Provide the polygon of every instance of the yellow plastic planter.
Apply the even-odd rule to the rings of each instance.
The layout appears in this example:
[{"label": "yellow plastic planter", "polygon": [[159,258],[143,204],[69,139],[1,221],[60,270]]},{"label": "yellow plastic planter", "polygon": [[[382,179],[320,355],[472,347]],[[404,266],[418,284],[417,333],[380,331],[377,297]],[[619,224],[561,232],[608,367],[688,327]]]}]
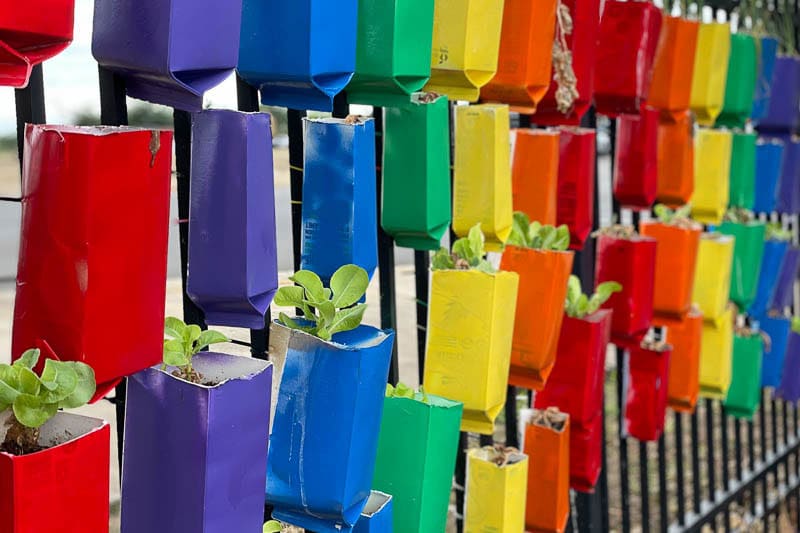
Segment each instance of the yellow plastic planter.
[{"label": "yellow plastic planter", "polygon": [[725,399],[731,382],[732,374],[733,326],[734,315],[733,307],[727,309],[724,315],[716,323],[704,320],[701,344],[700,365],[700,395],[705,398],[720,399]]},{"label": "yellow plastic planter", "polygon": [[729,204],[729,190],[730,168],[732,148],[732,135],[730,131],[701,128],[696,134],[694,159],[695,185],[694,192],[691,200],[692,210],[692,217],[705,224],[720,224]]},{"label": "yellow plastic planter", "polygon": [[700,125],[709,126],[713,125],[722,110],[725,99],[725,92],[730,52],[730,31],[727,23],[709,23],[700,25],[698,33],[691,92],[690,103],[691,110],[695,113],[696,119]]},{"label": "yellow plastic planter", "polygon": [[500,251],[511,231],[513,210],[510,153],[509,106],[492,103],[472,106],[457,106],[455,116],[455,140],[453,228],[458,236],[464,237],[475,224],[480,223],[486,238],[486,248],[491,251]]},{"label": "yellow plastic planter", "polygon": [[733,237],[715,233],[704,233],[700,237],[695,273],[692,301],[698,305],[705,321],[710,322],[719,322],[726,314],[729,297],[735,241]]},{"label": "yellow plastic planter", "polygon": [[525,529],[525,518],[528,465],[528,457],[521,453],[515,453],[510,456],[508,464],[500,466],[490,460],[490,451],[480,448],[469,450],[467,461],[467,479],[464,533],[519,533]]},{"label": "yellow plastic planter", "polygon": [[424,387],[428,393],[464,403],[462,430],[484,434],[493,434],[494,420],[505,404],[519,279],[517,273],[503,272],[489,274],[472,270],[442,270],[433,272],[430,292],[427,354],[424,376]]},{"label": "yellow plastic planter", "polygon": [[431,77],[424,90],[446,95],[451,100],[463,100],[474,102],[478,100],[481,88],[493,78],[497,70],[503,12],[504,0],[457,0],[445,2],[435,2],[432,52],[431,63]]}]

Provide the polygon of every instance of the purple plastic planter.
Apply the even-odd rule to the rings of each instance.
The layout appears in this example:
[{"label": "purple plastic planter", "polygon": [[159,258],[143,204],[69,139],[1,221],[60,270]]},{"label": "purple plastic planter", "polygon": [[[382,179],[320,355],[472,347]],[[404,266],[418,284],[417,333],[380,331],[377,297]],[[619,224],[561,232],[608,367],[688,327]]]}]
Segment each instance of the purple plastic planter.
[{"label": "purple plastic planter", "polygon": [[243,0],[165,0],[153,1],[131,0],[104,0],[95,2],[92,53],[100,65],[120,74],[124,78],[128,96],[189,111],[201,111],[203,102],[203,94],[226,79],[237,64]]},{"label": "purple plastic planter", "polygon": [[779,213],[788,214],[795,214],[800,212],[800,139],[787,135],[781,137],[785,147],[784,152],[782,171],[777,190],[777,196],[776,209]]},{"label": "purple plastic planter", "polygon": [[263,520],[263,492],[266,479],[272,371],[271,362],[216,353],[205,352],[193,357],[193,367],[207,379],[222,382],[212,387],[196,385],[173,376],[171,367],[165,371],[152,367],[130,377],[128,381],[125,421],[124,458],[122,470],[122,503],[121,532],[126,533],[161,532],[180,533],[219,533],[261,531]]},{"label": "purple plastic planter", "polygon": [[790,334],[785,356],[783,370],[780,385],[776,392],[777,396],[785,401],[796,402],[800,399],[800,334],[793,332]]},{"label": "purple plastic planter", "polygon": [[194,114],[192,130],[192,175],[189,226],[189,259],[187,291],[192,300],[203,310],[207,324],[256,329],[265,328],[264,318],[278,286],[274,189],[270,118],[268,114],[251,114],[222,110],[213,110]]},{"label": "purple plastic planter", "polygon": [[800,265],[800,248],[790,247],[787,251],[778,277],[776,283],[772,300],[769,309],[774,310],[781,310],[792,306],[794,293],[794,284]]},{"label": "purple plastic planter", "polygon": [[775,61],[769,105],[766,115],[758,123],[758,132],[781,132],[790,133],[797,127],[800,97],[800,58],[789,56],[778,56]]}]

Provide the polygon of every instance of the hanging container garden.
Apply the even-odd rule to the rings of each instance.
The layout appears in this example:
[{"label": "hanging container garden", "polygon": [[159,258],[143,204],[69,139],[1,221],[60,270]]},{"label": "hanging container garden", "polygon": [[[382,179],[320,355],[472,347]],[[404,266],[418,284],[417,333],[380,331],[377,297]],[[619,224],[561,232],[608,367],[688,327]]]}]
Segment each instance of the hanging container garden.
[{"label": "hanging container garden", "polygon": [[[352,77],[355,67],[358,0],[349,0],[333,3],[314,0],[307,2],[286,2],[282,0],[243,0],[241,38],[237,71],[242,78],[260,91],[263,104],[302,110],[332,111],[334,96],[344,89]],[[335,28],[335,31],[318,31],[322,27]]]},{"label": "hanging container garden", "polygon": [[800,266],[800,249],[790,246],[787,250],[777,280],[769,310],[777,310],[781,311],[792,305],[794,294],[794,285]]},{"label": "hanging container garden", "polygon": [[[46,531],[69,533],[83,533],[88,531],[103,533],[109,532],[109,489],[110,425],[104,421],[63,412],[59,412],[40,428],[39,443],[44,447],[41,451],[25,455],[14,455],[0,451],[0,531],[11,533],[39,533]],[[6,438],[11,409],[0,415],[0,443]],[[46,502],[47,510],[42,509]]]},{"label": "hanging container garden", "polygon": [[195,384],[174,375],[175,367],[152,367],[130,377],[127,386],[122,494],[121,532],[129,533],[162,530],[167,523],[172,531],[238,531],[257,530],[263,522],[263,491],[266,481],[272,364],[266,361],[211,352],[202,352],[191,359],[192,367],[207,380],[204,384]]},{"label": "hanging container garden", "polygon": [[755,412],[760,402],[761,392],[761,379],[763,343],[760,334],[756,333],[742,335],[738,334],[734,335],[733,347],[732,380],[724,403],[725,413],[738,418],[750,420]]},{"label": "hanging container garden", "polygon": [[569,481],[570,457],[570,420],[568,415],[561,413],[556,408],[543,411],[534,411],[532,422],[525,427],[524,449],[528,455],[527,490],[527,504],[525,508],[525,531],[537,531],[564,532],[570,512]]},{"label": "hanging container garden", "polygon": [[386,108],[384,121],[383,181],[381,226],[393,238],[398,246],[422,250],[438,250],[441,238],[451,225],[451,206],[449,112],[447,97],[418,93],[412,96],[412,102],[404,106]]},{"label": "hanging container garden", "polygon": [[661,343],[651,343],[644,341],[639,346],[631,347],[628,362],[628,373],[626,381],[626,401],[624,413],[625,421],[624,432],[640,441],[648,442],[657,441],[663,433],[665,421],[668,393],[669,363],[673,346]]},{"label": "hanging container garden", "polygon": [[305,120],[305,150],[302,215],[303,232],[301,269],[316,272],[324,282],[329,281],[334,272],[343,265],[352,264],[358,265],[372,275],[377,267],[377,213],[375,167],[375,132],[373,119],[359,120],[354,123],[345,119],[323,118]]},{"label": "hanging container garden", "polygon": [[633,2],[610,0],[604,5],[598,36],[595,68],[596,74],[594,92],[594,99],[597,112],[614,118],[620,114],[639,114],[641,106],[647,101],[662,22],[662,15],[659,9],[649,2]]},{"label": "hanging container garden", "polygon": [[780,384],[776,392],[776,396],[788,402],[797,403],[800,399],[800,372],[797,371],[800,367],[800,335],[793,329],[789,336]]},{"label": "hanging container garden", "polygon": [[715,322],[704,319],[701,345],[700,362],[700,393],[702,397],[721,400],[725,399],[731,382],[732,370],[733,328],[734,315],[733,308],[729,307],[723,315]]},{"label": "hanging container garden", "polygon": [[765,316],[770,309],[770,304],[773,298],[784,259],[789,247],[789,242],[777,239],[765,239],[763,247],[763,253],[760,268],[755,298],[748,309],[748,313],[753,316],[760,317]]},{"label": "hanging container garden", "polygon": [[716,233],[702,233],[699,243],[694,285],[692,296],[692,301],[697,304],[706,321],[717,322],[726,314],[731,283],[731,276],[735,242],[734,238]]},{"label": "hanging container garden", "polygon": [[434,9],[430,79],[425,90],[445,95],[451,100],[476,102],[480,95],[480,88],[487,84],[494,77],[498,67],[498,57],[504,8],[504,0],[468,0],[460,2],[435,2]]},{"label": "hanging container garden", "polygon": [[[13,324],[12,355],[15,359],[40,340],[47,342],[63,361],[82,361],[94,368],[97,384],[96,400],[110,391],[122,378],[160,362],[163,349],[164,305],[166,286],[172,133],[132,128],[67,127],[28,125],[25,134],[25,163],[23,171],[21,236],[25,246],[20,247]],[[119,306],[121,296],[125,300],[126,326],[136,333],[120,344],[118,331],[108,327],[108,312]]]},{"label": "hanging container garden", "polygon": [[500,251],[511,231],[513,206],[510,162],[509,129],[509,108],[505,105],[484,104],[473,106],[456,106],[455,118],[454,190],[453,209],[453,230],[460,237],[465,237],[473,226],[479,222],[486,239],[486,248],[491,251]]},{"label": "hanging container garden", "polygon": [[764,342],[761,376],[761,386],[776,388],[780,386],[786,352],[791,330],[791,320],[780,316],[765,316],[759,319],[759,327],[769,338],[769,342]]},{"label": "hanging container garden", "polygon": [[698,22],[679,17],[665,16],[662,20],[660,43],[656,53],[652,78],[648,99],[648,105],[665,113],[666,118],[670,118],[672,113],[681,114],[689,108],[693,73],[699,26]]},{"label": "hanging container garden", "polygon": [[438,270],[433,272],[431,282],[426,360],[424,375],[424,387],[427,392],[464,403],[462,431],[493,435],[495,419],[505,405],[508,374],[512,347],[519,276],[513,272],[486,273],[475,270]]},{"label": "hanging container garden", "polygon": [[690,312],[678,323],[668,325],[666,341],[674,348],[670,356],[667,394],[669,405],[674,411],[692,413],[695,409],[699,393],[700,356],[703,327],[703,315],[697,311]]},{"label": "hanging container garden", "polygon": [[512,133],[512,188],[513,210],[525,213],[531,221],[537,221],[544,225],[555,225],[558,187],[560,134],[557,130],[515,129]]},{"label": "hanging container garden", "polygon": [[771,87],[771,95],[766,115],[758,121],[758,128],[759,132],[789,133],[798,128],[798,115],[797,110],[800,103],[800,57],[780,55],[776,57]]},{"label": "hanging container garden", "polygon": [[693,119],[690,110],[673,114],[670,120],[660,120],[658,128],[657,194],[657,201],[672,207],[680,206],[689,202],[694,192],[694,144]]},{"label": "hanging container garden", "polygon": [[[775,175],[775,165],[777,161],[779,171],[782,147],[776,145],[759,143],[755,134],[736,131],[732,133],[732,143],[729,188],[729,207],[738,207],[746,209],[753,209],[756,192],[756,183],[770,174]],[[777,147],[778,154],[775,153]]]},{"label": "hanging container garden", "polygon": [[[265,114],[250,114],[221,110],[209,110],[194,115],[192,127],[192,180],[189,221],[189,260],[187,292],[194,303],[203,310],[206,324],[256,329],[264,329],[266,313],[278,286],[272,150],[270,116]],[[251,198],[260,198],[259,203],[253,202]]]},{"label": "hanging container garden", "polygon": [[555,31],[557,2],[553,0],[506,0],[504,4],[496,73],[489,83],[481,89],[480,95],[483,100],[500,102],[508,104],[516,111],[534,113],[539,102],[547,92],[551,81],[552,49]]},{"label": "hanging container garden", "polygon": [[271,329],[271,356],[286,354],[271,434],[266,489],[266,502],[274,507],[273,518],[315,531],[350,531],[367,503],[372,485],[386,384],[395,334],[364,325],[334,334],[330,343],[298,330],[291,330],[275,322]]},{"label": "hanging container garden", "polygon": [[112,2],[95,2],[92,53],[100,65],[113,71],[123,78],[128,96],[188,111],[200,111],[203,106],[203,94],[226,79],[237,65],[242,14],[242,0],[221,3],[214,0],[168,0],[154,3],[135,0],[119,0]]},{"label": "hanging container garden", "polygon": [[353,529],[353,533],[385,533],[393,531],[393,496],[379,491],[372,490],[370,495],[358,521]]},{"label": "hanging container garden", "polygon": [[431,531],[444,531],[446,527],[453,475],[459,446],[459,434],[463,404],[434,396],[417,393],[414,398],[394,397],[385,397],[373,483],[374,488],[392,495],[394,532],[425,533]]},{"label": "hanging container garden", "polygon": [[782,170],[780,179],[777,188],[777,196],[776,209],[779,213],[784,214],[792,215],[800,213],[800,139],[787,136],[784,140],[784,153]]},{"label": "hanging container garden", "polygon": [[[758,142],[756,155],[755,178],[752,208],[755,212],[769,214],[776,210],[778,189],[784,162],[789,154],[787,148],[782,141],[775,139],[770,140],[762,138]],[[732,173],[734,172],[735,160],[732,164]]]},{"label": "hanging container garden", "polygon": [[692,217],[705,224],[716,224],[720,223],[728,205],[729,197],[730,170],[732,153],[732,133],[725,130],[716,130],[701,128],[697,133],[695,139],[695,153],[694,162],[695,174],[694,193],[691,200],[692,206]]},{"label": "hanging container garden", "polygon": [[725,23],[702,23],[699,28],[692,80],[692,86],[690,100],[690,108],[694,112],[697,122],[704,126],[712,126],[723,109],[731,45],[729,25]]},{"label": "hanging container garden", "polygon": [[617,119],[617,125],[613,188],[613,195],[621,205],[629,208],[645,210],[651,207],[657,196],[658,180],[658,137],[659,113],[657,109],[643,106],[639,115],[623,115]]},{"label": "hanging container garden", "polygon": [[464,532],[490,531],[500,533],[516,533],[525,530],[526,490],[529,466],[529,460],[526,455],[513,448],[487,447],[467,450],[466,480],[466,501],[464,507]]},{"label": "hanging container garden", "polygon": [[768,36],[760,38],[760,46],[756,45],[760,50],[760,57],[758,73],[751,117],[756,123],[766,116],[769,108],[772,94],[773,75],[775,68],[778,45],[778,39]]},{"label": "hanging container garden", "polygon": [[758,74],[759,64],[756,41],[753,36],[742,33],[735,33],[730,36],[731,42],[728,68],[726,77],[725,96],[722,110],[716,121],[717,126],[743,128],[752,113],[754,96]]},{"label": "hanging container garden", "polygon": [[765,225],[760,222],[752,222],[742,223],[725,221],[718,230],[723,234],[733,236],[735,240],[730,291],[730,298],[743,312],[755,301],[762,260],[764,251]]},{"label": "hanging container garden", "polygon": [[559,168],[557,198],[557,214],[556,219],[558,225],[566,224],[570,231],[571,243],[570,247],[575,250],[581,250],[591,231],[594,217],[595,173],[595,130],[582,128],[565,127],[559,129],[560,135]]},{"label": "hanging container garden", "polygon": [[410,95],[421,90],[430,78],[434,7],[434,0],[396,0],[392,2],[376,2],[372,0],[358,0],[356,43],[356,72],[347,88],[348,102],[352,104],[387,106],[408,103]]}]

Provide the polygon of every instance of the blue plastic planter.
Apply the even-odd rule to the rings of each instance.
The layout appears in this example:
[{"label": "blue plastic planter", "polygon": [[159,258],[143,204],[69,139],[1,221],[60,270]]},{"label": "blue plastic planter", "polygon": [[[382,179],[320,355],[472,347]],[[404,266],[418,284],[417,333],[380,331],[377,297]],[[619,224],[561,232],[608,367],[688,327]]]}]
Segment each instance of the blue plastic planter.
[{"label": "blue plastic planter", "polygon": [[756,122],[765,117],[769,109],[772,89],[773,75],[774,71],[778,46],[778,40],[773,37],[764,37],[760,39],[760,69],[755,92],[751,117]]},{"label": "blue plastic planter", "polygon": [[783,370],[784,360],[791,329],[791,320],[783,317],[764,317],[759,319],[760,328],[770,337],[770,342],[765,344],[763,355],[762,368],[762,387],[779,387]]},{"label": "blue plastic planter", "polygon": [[748,311],[752,316],[764,316],[769,310],[769,306],[773,298],[783,261],[787,250],[789,246],[788,242],[773,240],[765,240],[756,296]]},{"label": "blue plastic planter", "polygon": [[800,212],[800,140],[797,140],[787,135],[783,140],[785,144],[784,155],[781,176],[778,187],[776,208],[779,213],[788,214],[795,214]]},{"label": "blue plastic planter", "polygon": [[354,533],[393,533],[393,501],[392,496],[379,491],[373,490],[361,515],[353,530]]},{"label": "blue plastic planter", "polygon": [[753,211],[760,213],[772,213],[776,208],[778,182],[780,181],[785,153],[785,145],[780,139],[767,139],[761,138],[756,147],[756,179]]}]

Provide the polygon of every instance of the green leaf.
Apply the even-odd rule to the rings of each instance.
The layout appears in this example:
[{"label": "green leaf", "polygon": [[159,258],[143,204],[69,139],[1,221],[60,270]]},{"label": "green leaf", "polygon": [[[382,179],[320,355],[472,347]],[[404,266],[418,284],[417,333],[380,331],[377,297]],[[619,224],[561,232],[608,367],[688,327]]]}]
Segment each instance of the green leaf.
[{"label": "green leaf", "polygon": [[366,304],[359,304],[354,307],[342,310],[337,312],[333,321],[328,329],[331,335],[340,332],[352,330],[358,327],[362,322],[364,313],[366,309]]},{"label": "green leaf", "polygon": [[473,253],[473,250],[468,240],[463,238],[457,240],[453,245],[453,253],[459,258],[471,264],[474,261],[478,260],[481,256]]},{"label": "green leaf", "polygon": [[567,301],[572,307],[576,304],[582,293],[582,289],[580,280],[577,276],[571,275],[568,281],[567,294]]},{"label": "green leaf", "polygon": [[165,340],[164,345],[163,362],[168,365],[173,366],[184,366],[190,363],[192,357],[184,351],[184,343],[180,340],[174,339],[172,340]]},{"label": "green leaf", "polygon": [[65,364],[70,366],[78,377],[77,385],[72,393],[58,403],[59,407],[68,409],[80,407],[86,404],[94,395],[96,391],[96,380],[94,370],[90,366],[80,362],[66,362]]},{"label": "green leaf", "polygon": [[300,325],[294,320],[284,313],[279,313],[279,318],[280,322],[284,324],[288,328],[296,330],[303,331],[307,333],[312,333],[315,328]]},{"label": "green leaf", "polygon": [[662,223],[670,223],[673,218],[673,213],[670,208],[663,204],[656,204],[653,209],[655,215]]},{"label": "green leaf", "polygon": [[47,360],[41,378],[42,384],[46,389],[41,395],[42,400],[47,403],[57,403],[73,393],[78,385],[79,377],[75,370],[67,363],[51,360]]},{"label": "green leaf", "polygon": [[19,383],[18,390],[22,393],[33,395],[35,396],[39,394],[41,387],[41,380],[34,372],[27,367],[22,366],[17,369],[17,375]]},{"label": "green leaf", "polygon": [[385,396],[388,397],[393,397],[394,395],[394,387],[389,383],[386,384],[385,392]]},{"label": "green leaf", "polygon": [[489,261],[485,260],[481,260],[474,268],[476,271],[483,272],[488,274],[492,274],[496,273],[496,269],[494,267]]},{"label": "green leaf", "polygon": [[[21,393],[12,387],[4,381],[0,380],[0,404],[5,404],[7,406],[13,403],[19,395]],[[0,408],[0,412],[5,409]]]},{"label": "green leaf", "polygon": [[595,293],[591,298],[587,307],[587,314],[591,314],[595,312],[610,298],[612,294],[621,290],[622,286],[616,282],[606,282],[600,284],[597,288]]},{"label": "green leaf", "polygon": [[302,287],[292,286],[285,286],[279,288],[273,300],[273,304],[280,307],[300,307],[304,299],[305,293],[304,289]]},{"label": "green leaf", "polygon": [[14,362],[13,365],[19,367],[25,367],[29,369],[33,369],[38,362],[40,355],[40,350],[36,349],[29,349],[22,354],[21,357]]},{"label": "green leaf", "polygon": [[588,308],[589,303],[589,299],[585,294],[581,294],[576,303],[575,309],[576,313],[579,318],[586,316]]},{"label": "green leaf", "polygon": [[203,330],[197,325],[193,324],[187,326],[183,333],[184,343],[186,347],[191,347],[196,340],[198,340]]},{"label": "green leaf", "polygon": [[481,224],[479,223],[471,228],[467,237],[470,248],[472,252],[472,256],[476,258],[481,258],[484,254],[485,237],[481,229]]},{"label": "green leaf", "polygon": [[336,271],[331,278],[330,287],[333,292],[333,303],[336,308],[343,308],[351,306],[360,300],[367,290],[369,283],[369,277],[366,271],[362,268],[352,264],[343,266]]},{"label": "green leaf", "polygon": [[405,398],[414,399],[415,395],[413,389],[412,389],[403,383],[398,383],[395,389],[394,397],[401,397]]},{"label": "green leaf", "polygon": [[570,236],[569,229],[567,225],[562,225],[557,228],[556,234],[556,238],[552,248],[557,251],[565,251],[569,248],[570,242]]},{"label": "green leaf", "polygon": [[291,277],[289,279],[304,288],[310,300],[317,302],[328,299],[330,298],[325,298],[323,282],[316,273],[306,270],[300,270]]},{"label": "green leaf", "polygon": [[282,530],[282,524],[275,520],[270,520],[263,525],[263,533],[280,533]]},{"label": "green leaf", "polygon": [[13,410],[15,418],[23,425],[32,428],[36,428],[40,427],[51,418],[54,416],[58,409],[57,404],[46,404],[39,398],[34,395],[26,394],[20,394],[13,404]]},{"label": "green leaf", "polygon": [[206,330],[201,333],[193,349],[193,354],[196,354],[208,346],[213,344],[229,342],[231,340],[226,336],[218,331],[210,330]]},{"label": "green leaf", "polygon": [[332,337],[332,335],[327,328],[323,327],[319,327],[316,332],[316,336],[321,339],[326,341],[330,341]]},{"label": "green leaf", "polygon": [[455,268],[455,263],[450,252],[446,248],[442,247],[434,254],[432,258],[431,265],[432,270],[447,270]]},{"label": "green leaf", "polygon": [[330,301],[325,301],[320,303],[317,307],[320,313],[322,319],[322,323],[327,325],[332,323],[334,319],[336,311],[334,304]]},{"label": "green leaf", "polygon": [[512,230],[507,243],[522,247],[529,247],[529,241],[530,221],[528,215],[522,212],[518,211],[513,213],[512,226]]},{"label": "green leaf", "polygon": [[175,317],[167,317],[165,320],[164,332],[166,336],[176,339],[182,339],[184,331],[186,328],[186,324],[181,320]]}]

